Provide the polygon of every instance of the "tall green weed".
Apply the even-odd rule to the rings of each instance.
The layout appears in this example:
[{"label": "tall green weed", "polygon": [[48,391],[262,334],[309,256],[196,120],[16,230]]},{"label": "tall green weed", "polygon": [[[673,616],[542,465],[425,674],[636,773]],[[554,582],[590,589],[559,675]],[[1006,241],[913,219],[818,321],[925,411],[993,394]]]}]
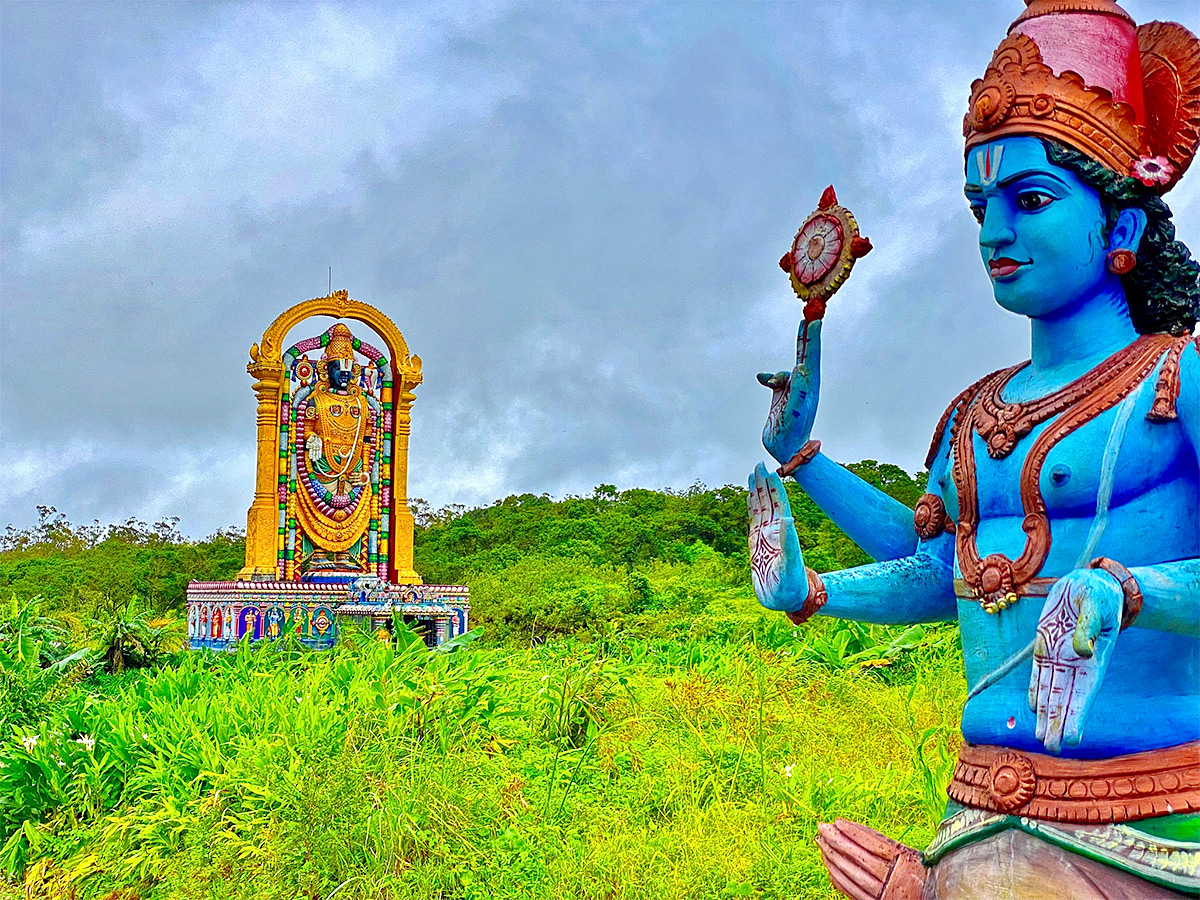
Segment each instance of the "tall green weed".
[{"label": "tall green weed", "polygon": [[362,639],[322,655],[287,643],[220,656],[192,653],[175,668],[132,673],[100,697],[78,691],[38,728],[19,730],[0,746],[0,811],[5,838],[1,861],[34,897],[91,898],[129,890],[144,898],[311,897],[832,897],[812,841],[816,820],[851,816],[918,846],[931,835],[948,773],[941,754],[953,745],[962,687],[953,651],[933,643],[911,651],[921,663],[895,675],[877,667],[833,667],[806,657],[804,632],[793,633],[790,646],[610,637],[504,651],[464,642],[448,651],[426,651],[417,636],[403,631],[397,648]]}]

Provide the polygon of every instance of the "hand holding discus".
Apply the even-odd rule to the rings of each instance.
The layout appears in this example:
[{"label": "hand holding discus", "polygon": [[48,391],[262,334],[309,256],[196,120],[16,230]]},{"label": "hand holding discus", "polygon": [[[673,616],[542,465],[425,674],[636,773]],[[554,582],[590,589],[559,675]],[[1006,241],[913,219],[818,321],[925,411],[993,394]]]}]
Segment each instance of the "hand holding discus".
[{"label": "hand holding discus", "polygon": [[789,250],[780,260],[780,266],[788,274],[795,293],[805,302],[803,319],[798,330],[796,364],[791,372],[759,373],[758,380],[772,390],[771,406],[763,432],[763,443],[770,454],[781,464],[779,475],[790,474],[805,461],[804,448],[810,437],[819,398],[820,333],[827,302],[846,280],[856,260],[872,250],[870,240],[860,236],[856,220],[848,210],[838,204],[834,190],[831,185],[823,193],[817,209],[802,224]]},{"label": "hand holding discus", "polygon": [[849,211],[839,205],[832,185],[824,191],[817,209],[807,218],[780,263],[799,298],[805,301],[804,316],[798,333],[796,363],[792,371],[758,375],[759,382],[772,389],[772,401],[762,440],[766,449],[782,466],[772,474],[760,463],[749,479],[750,555],[755,594],[766,608],[788,612],[797,623],[812,613],[804,607],[814,589],[806,569],[782,478],[812,457],[806,453],[819,398],[819,364],[821,323],[828,300],[846,280],[856,260],[871,250],[870,241],[860,236],[856,221]]}]

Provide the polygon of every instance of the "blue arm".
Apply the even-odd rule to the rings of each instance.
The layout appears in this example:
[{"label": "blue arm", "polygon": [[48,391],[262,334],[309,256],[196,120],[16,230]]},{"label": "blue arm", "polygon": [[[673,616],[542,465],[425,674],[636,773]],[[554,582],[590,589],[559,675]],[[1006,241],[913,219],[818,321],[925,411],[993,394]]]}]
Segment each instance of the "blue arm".
[{"label": "blue arm", "polygon": [[953,592],[953,568],[954,538],[948,535],[921,542],[914,555],[822,575],[829,600],[819,612],[823,615],[881,624],[905,624],[956,620],[958,615],[957,602]]},{"label": "blue arm", "polygon": [[[827,467],[841,470],[870,491],[857,491],[849,479],[838,486],[845,494],[844,498],[831,497],[831,503],[862,504],[861,522],[871,522],[882,531],[889,529],[887,518],[898,514],[877,498],[882,497],[904,511],[903,529],[912,548],[899,557],[822,576],[829,598],[820,612],[824,615],[883,624],[903,624],[956,620],[958,615],[957,601],[953,591],[954,536],[944,533],[928,540],[918,540],[910,510],[833,462],[826,460]],[[938,452],[931,467],[928,490],[937,493],[948,462],[949,429],[944,428]],[[894,546],[900,543],[901,526],[894,518],[888,536],[879,540],[891,540]],[[816,457],[808,466],[816,464],[821,457]]]},{"label": "blue arm", "polygon": [[[819,454],[791,474],[826,515],[870,556],[877,560],[897,559],[912,554],[917,546],[912,510],[827,457]],[[797,337],[796,363],[791,372],[759,373],[758,381],[772,390],[772,401],[763,433],[763,445],[780,464],[787,464],[809,439],[819,402],[820,386],[820,363],[823,323],[819,320],[808,324],[801,322]]]},{"label": "blue arm", "polygon": [[[1129,569],[1143,593],[1144,604],[1140,613],[1131,626],[1196,636],[1200,634],[1200,559],[1185,560]],[[1200,471],[1200,354],[1190,348],[1183,353],[1180,370],[1181,388],[1176,407],[1179,422],[1194,452],[1197,464],[1196,469]],[[1194,486],[1200,503],[1200,483]]]},{"label": "blue arm", "polygon": [[[877,623],[900,624],[954,620],[957,616],[957,602],[953,592],[954,538],[944,534],[918,543],[914,552],[904,557],[822,575],[828,597],[819,614]],[[761,603],[769,609],[793,612],[802,609],[809,594],[802,555],[786,495],[777,476],[760,464],[750,479],[751,561],[755,591]],[[942,454],[931,475],[931,487],[936,490],[945,460]]]},{"label": "blue arm", "polygon": [[918,540],[914,527],[913,510],[826,456],[819,452],[810,462],[797,468],[793,474],[797,482],[828,517],[872,558],[879,561],[898,559],[912,555],[917,549]]},{"label": "blue arm", "polygon": [[1200,559],[1188,560],[1129,569],[1140,587],[1144,600],[1142,610],[1131,626],[1200,637]]}]

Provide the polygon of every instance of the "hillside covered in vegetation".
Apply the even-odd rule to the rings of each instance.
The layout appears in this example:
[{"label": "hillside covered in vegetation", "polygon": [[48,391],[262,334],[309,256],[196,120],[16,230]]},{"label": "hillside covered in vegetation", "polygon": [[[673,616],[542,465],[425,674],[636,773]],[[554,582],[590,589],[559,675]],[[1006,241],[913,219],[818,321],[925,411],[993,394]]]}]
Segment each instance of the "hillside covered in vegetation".
[{"label": "hillside covered in vegetation", "polygon": [[[472,588],[472,620],[486,642],[539,642],[550,636],[603,634],[624,628],[655,628],[707,609],[711,601],[729,592],[748,597],[747,520],[744,488],[732,486],[710,489],[698,485],[680,492],[633,489],[618,492],[612,485],[601,485],[589,496],[555,500],[547,495],[514,495],[477,510],[455,506],[436,511],[414,499],[416,567],[427,583],[464,583]],[[53,508],[41,507],[39,524],[26,530],[10,527],[0,538],[0,598],[40,599],[42,610],[77,625],[104,619],[131,605],[167,617],[182,613],[187,582],[232,578],[244,561],[244,535],[231,527],[198,542],[184,539],[174,518],[151,525],[133,520],[114,526],[73,525]],[[868,559],[793,482],[788,488],[807,564],[820,572],[866,563]],[[848,467],[911,507],[923,491],[923,476],[912,478],[896,466],[867,460]]]}]

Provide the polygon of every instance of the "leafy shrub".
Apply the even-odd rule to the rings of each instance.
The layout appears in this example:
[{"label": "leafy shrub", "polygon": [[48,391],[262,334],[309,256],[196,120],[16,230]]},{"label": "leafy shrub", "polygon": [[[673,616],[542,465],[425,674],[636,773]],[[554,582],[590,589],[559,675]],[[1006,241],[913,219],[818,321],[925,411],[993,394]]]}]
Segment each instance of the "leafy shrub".
[{"label": "leafy shrub", "polygon": [[56,620],[41,615],[39,599],[35,598],[23,604],[13,597],[0,618],[0,727],[28,725],[43,719],[54,703],[87,666],[85,650],[72,652],[67,644],[65,631]]},{"label": "leafy shrub", "polygon": [[40,595],[50,613],[63,610],[94,618],[103,609],[122,606],[137,594],[150,608],[160,611],[181,608],[189,580],[218,580],[232,577],[244,563],[244,537],[238,529],[225,529],[202,541],[188,542],[177,530],[177,519],[167,519],[150,526],[133,518],[120,525],[74,525],[52,507],[39,507],[39,524],[21,531],[10,525],[0,537],[0,596],[15,595],[21,602]]},{"label": "leafy shrub", "polygon": [[110,607],[100,620],[93,620],[90,630],[92,644],[107,671],[113,674],[119,674],[129,668],[155,667],[162,664],[185,647],[186,641],[186,625],[182,620],[169,616],[158,616],[142,606],[136,595],[126,605]]}]

